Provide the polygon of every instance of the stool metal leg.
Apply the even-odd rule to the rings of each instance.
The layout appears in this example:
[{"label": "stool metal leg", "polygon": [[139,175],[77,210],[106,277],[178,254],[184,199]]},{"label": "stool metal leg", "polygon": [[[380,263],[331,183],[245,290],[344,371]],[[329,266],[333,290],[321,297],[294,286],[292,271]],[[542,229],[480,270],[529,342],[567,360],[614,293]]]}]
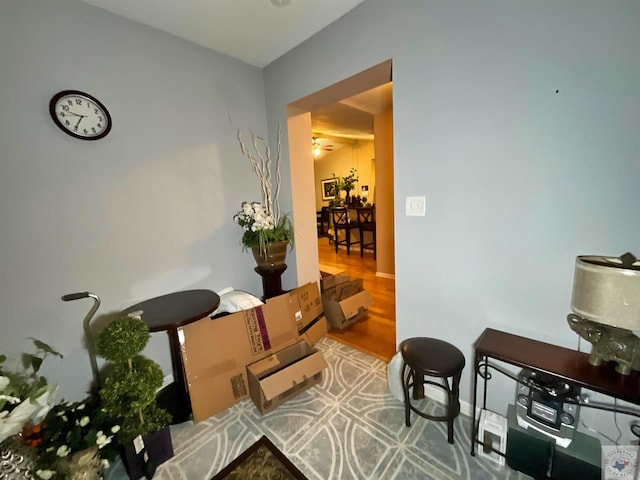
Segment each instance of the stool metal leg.
[{"label": "stool metal leg", "polygon": [[[447,419],[447,435],[448,443],[453,444],[454,442],[454,417],[453,413],[454,404],[456,400],[455,393],[452,388],[447,388],[448,392]],[[445,384],[446,382],[448,387],[448,379],[445,379]],[[455,379],[454,377],[453,383],[455,383]]]},{"label": "stool metal leg", "polygon": [[[410,409],[409,386],[411,382],[412,384],[413,369],[409,369],[408,365],[405,363],[403,363],[403,368],[401,374],[402,376],[401,381],[402,379],[404,397],[405,415],[405,423],[407,427],[411,427],[410,416]],[[407,369],[410,371],[407,374]]]},{"label": "stool metal leg", "polygon": [[[448,418],[447,422],[448,438],[448,443],[453,444],[454,442],[454,421],[460,411],[459,394],[459,383],[462,372],[461,370],[452,377],[452,384],[450,390],[448,387],[448,403],[447,410]],[[446,378],[445,381],[448,386],[448,381]]]},{"label": "stool metal leg", "polygon": [[416,370],[412,369],[414,373],[413,390],[413,396],[414,400],[424,399],[425,397],[424,390],[424,386],[425,376],[424,372],[420,370]]}]

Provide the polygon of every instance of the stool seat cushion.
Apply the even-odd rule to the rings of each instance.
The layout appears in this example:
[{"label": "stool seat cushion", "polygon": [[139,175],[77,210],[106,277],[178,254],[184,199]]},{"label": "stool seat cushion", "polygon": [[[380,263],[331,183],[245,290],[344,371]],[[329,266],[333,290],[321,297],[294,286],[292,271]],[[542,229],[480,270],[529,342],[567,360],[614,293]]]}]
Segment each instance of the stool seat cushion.
[{"label": "stool seat cushion", "polygon": [[444,341],[438,339],[422,337],[415,337],[403,341],[400,345],[400,349],[403,359],[410,367],[423,372],[429,376],[440,377],[446,377],[451,376],[463,369],[465,365],[465,360],[464,356],[460,350],[454,346]]}]

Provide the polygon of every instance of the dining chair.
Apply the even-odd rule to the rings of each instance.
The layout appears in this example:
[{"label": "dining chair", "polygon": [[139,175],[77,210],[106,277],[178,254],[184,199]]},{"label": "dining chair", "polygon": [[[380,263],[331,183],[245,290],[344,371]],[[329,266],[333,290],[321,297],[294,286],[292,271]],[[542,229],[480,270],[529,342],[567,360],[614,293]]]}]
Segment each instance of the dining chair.
[{"label": "dining chair", "polygon": [[330,211],[329,207],[323,206],[319,212],[317,212],[317,223],[318,237],[327,237],[331,235],[329,235],[330,223]]},{"label": "dining chair", "polygon": [[[357,222],[353,222],[350,220],[348,210],[343,207],[339,208],[335,208],[331,209],[333,222],[335,251],[337,254],[339,245],[345,245],[347,250],[347,254],[350,255],[350,251],[351,245],[353,245],[361,243],[359,238],[357,241],[353,241],[351,237],[351,232],[354,230],[359,231],[359,227]],[[339,232],[343,230],[345,238],[343,240],[339,240]]]},{"label": "dining chair", "polygon": [[[375,207],[362,207],[357,208],[358,216],[358,225],[360,237],[360,246],[361,258],[365,248],[373,250],[373,259],[375,260],[377,255],[376,238],[376,230]],[[370,242],[365,242],[365,232],[370,232]]]}]

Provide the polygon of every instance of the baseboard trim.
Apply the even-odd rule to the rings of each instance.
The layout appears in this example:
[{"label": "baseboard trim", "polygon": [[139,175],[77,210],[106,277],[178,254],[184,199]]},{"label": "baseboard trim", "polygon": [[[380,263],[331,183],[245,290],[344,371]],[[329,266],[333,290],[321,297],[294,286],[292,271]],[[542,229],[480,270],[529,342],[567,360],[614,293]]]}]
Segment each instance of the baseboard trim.
[{"label": "baseboard trim", "polygon": [[376,276],[378,277],[391,279],[395,280],[395,274],[391,274],[382,272],[376,272],[375,275]]},{"label": "baseboard trim", "polygon": [[[425,385],[425,390],[424,388],[425,395],[441,404],[446,405],[447,403],[447,397],[445,391],[437,387],[429,385]],[[472,418],[473,407],[471,404],[463,400],[460,400],[460,412]]]}]

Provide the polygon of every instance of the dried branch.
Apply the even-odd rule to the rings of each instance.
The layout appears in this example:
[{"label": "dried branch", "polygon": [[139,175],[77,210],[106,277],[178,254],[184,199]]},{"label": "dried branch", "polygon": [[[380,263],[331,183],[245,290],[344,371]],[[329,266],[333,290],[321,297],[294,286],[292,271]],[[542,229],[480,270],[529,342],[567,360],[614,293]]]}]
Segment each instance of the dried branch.
[{"label": "dried branch", "polygon": [[[279,196],[281,184],[281,175],[280,171],[281,159],[281,130],[279,125],[277,139],[277,155],[274,163],[271,157],[271,151],[268,141],[251,131],[251,144],[254,150],[249,150],[242,139],[240,130],[237,131],[237,137],[243,156],[249,160],[252,170],[257,177],[260,183],[262,198],[262,203],[266,209],[268,214],[273,215],[274,219],[279,223],[280,217]],[[274,190],[272,181],[273,179],[272,170],[275,164],[275,190]]]}]

